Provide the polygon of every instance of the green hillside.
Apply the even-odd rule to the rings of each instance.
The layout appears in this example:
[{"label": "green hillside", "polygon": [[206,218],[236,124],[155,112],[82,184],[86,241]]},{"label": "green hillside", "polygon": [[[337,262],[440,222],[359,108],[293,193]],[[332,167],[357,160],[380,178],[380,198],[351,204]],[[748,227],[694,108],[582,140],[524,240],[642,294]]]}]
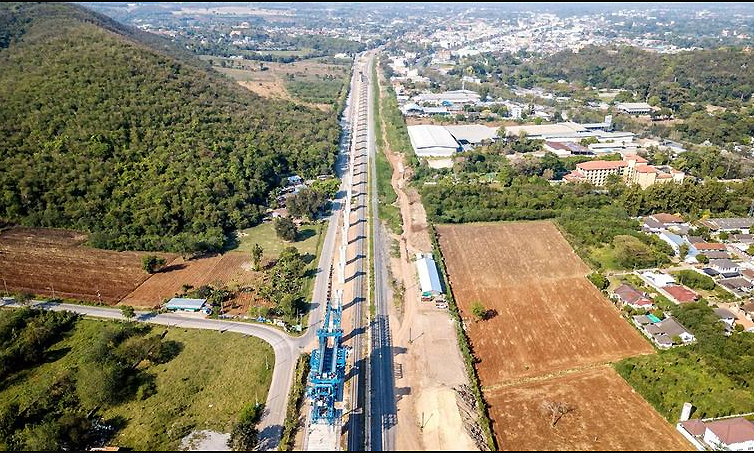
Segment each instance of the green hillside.
[{"label": "green hillside", "polygon": [[272,187],[289,171],[309,176],[330,172],[335,158],[338,136],[337,112],[325,113],[289,103],[262,99],[196,62],[186,58],[166,40],[119,24],[78,6],[63,4],[3,4],[0,8],[0,214],[0,219],[31,225],[70,228],[90,232],[92,245],[108,248],[183,251],[221,248],[228,231],[257,224]]}]

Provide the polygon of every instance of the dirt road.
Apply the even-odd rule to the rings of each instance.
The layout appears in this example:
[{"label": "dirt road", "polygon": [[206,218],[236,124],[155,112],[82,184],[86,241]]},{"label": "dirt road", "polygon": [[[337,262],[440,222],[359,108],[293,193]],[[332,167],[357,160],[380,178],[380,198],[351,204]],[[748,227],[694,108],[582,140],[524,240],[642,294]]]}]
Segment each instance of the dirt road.
[{"label": "dirt road", "polygon": [[[408,186],[411,174],[405,163],[402,155],[391,150],[386,146],[386,155],[393,169],[391,183],[396,192],[403,222],[403,234],[392,237],[399,243],[400,257],[393,257],[390,261],[392,274],[405,288],[401,307],[391,306],[392,331],[395,354],[397,411],[399,428],[395,447],[399,450],[477,450],[475,443],[463,428],[461,414],[456,403],[455,387],[469,384],[462,357],[457,344],[456,329],[448,311],[435,309],[434,304],[421,304],[419,284],[414,260],[416,252],[431,252],[432,248],[426,214],[417,190]],[[381,77],[380,84],[384,87],[384,81]]]}]

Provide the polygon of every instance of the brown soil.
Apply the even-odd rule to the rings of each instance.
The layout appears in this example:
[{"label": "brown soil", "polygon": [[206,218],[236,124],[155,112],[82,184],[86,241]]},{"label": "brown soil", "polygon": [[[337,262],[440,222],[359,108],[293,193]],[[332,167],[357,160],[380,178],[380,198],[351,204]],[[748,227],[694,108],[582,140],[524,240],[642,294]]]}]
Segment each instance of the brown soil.
[{"label": "brown soil", "polygon": [[[85,234],[66,230],[18,227],[9,229],[0,233],[0,277],[4,278],[8,291],[24,291],[46,297],[51,297],[53,287],[56,297],[115,304],[146,280],[148,276],[141,268],[141,258],[146,253],[136,252],[121,252],[95,249],[83,245],[87,238]],[[175,255],[158,254],[171,260]],[[0,291],[5,291],[5,287],[0,287]]]},{"label": "brown soil", "polygon": [[[481,360],[477,367],[483,385],[492,386],[514,379],[541,375],[652,352],[650,345],[620,316],[616,310],[584,276],[589,270],[571,248],[554,225],[549,222],[522,222],[516,223],[449,225],[438,226],[438,233],[455,299],[462,313],[475,353]],[[470,312],[471,304],[480,301],[490,312],[488,320],[476,322]]]},{"label": "brown soil", "polygon": [[258,274],[248,269],[249,258],[247,254],[230,252],[223,255],[219,255],[186,261],[181,258],[177,258],[171,262],[161,271],[153,275],[122,301],[123,304],[142,307],[157,307],[165,300],[183,292],[183,285],[189,285],[195,288],[206,285],[237,287],[251,284],[258,279]]},{"label": "brown soil", "polygon": [[[523,384],[504,387],[486,394],[491,416],[495,424],[500,450],[591,450],[595,451],[618,450],[644,451],[649,450],[692,450],[691,445],[645,401],[609,366],[602,366],[559,377],[533,381]],[[542,405],[544,401],[565,403],[573,410],[561,417],[553,428],[551,415],[543,411]]]}]

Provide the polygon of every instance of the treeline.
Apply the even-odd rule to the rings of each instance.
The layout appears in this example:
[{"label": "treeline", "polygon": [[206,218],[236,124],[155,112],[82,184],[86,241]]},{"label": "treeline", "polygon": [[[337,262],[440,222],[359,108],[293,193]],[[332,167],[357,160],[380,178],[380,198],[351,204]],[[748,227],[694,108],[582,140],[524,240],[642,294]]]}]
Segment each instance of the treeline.
[{"label": "treeline", "polygon": [[613,194],[619,197],[619,202],[628,213],[633,216],[650,214],[660,212],[669,212],[689,214],[693,217],[699,217],[705,213],[709,213],[725,216],[745,216],[748,212],[754,193],[754,180],[748,179],[740,183],[724,183],[710,179],[700,183],[687,180],[680,184],[670,183],[653,185],[645,189],[635,186],[618,185]]},{"label": "treeline", "polygon": [[[640,99],[658,96],[661,105],[676,110],[683,104],[691,102],[707,102],[719,105],[729,105],[733,101],[742,102],[750,99],[754,86],[754,73],[748,69],[754,64],[754,54],[743,50],[726,48],[683,52],[672,55],[646,51],[635,47],[623,46],[586,46],[577,53],[568,50],[550,56],[525,58],[510,54],[485,54],[483,59],[478,57],[462,62],[455,70],[457,74],[471,66],[478,75],[492,74],[493,79],[509,85],[529,88],[539,84],[555,83],[560,80],[586,87],[625,89],[635,92]],[[641,70],[637,70],[637,62],[641,62]]]},{"label": "treeline", "polygon": [[336,157],[339,132],[336,111],[325,113],[297,105],[259,98],[219,75],[188,62],[168,57],[79,18],[80,7],[38,5],[33,8],[0,7],[0,16],[22,22],[22,35],[11,38],[9,47],[0,51],[0,142],[4,143],[0,160],[0,218],[28,225],[70,228],[91,233],[91,245],[108,248],[177,251],[216,250],[223,246],[229,231],[254,225],[261,219],[271,189],[279,184],[279,176],[293,172],[310,177],[331,172]]}]

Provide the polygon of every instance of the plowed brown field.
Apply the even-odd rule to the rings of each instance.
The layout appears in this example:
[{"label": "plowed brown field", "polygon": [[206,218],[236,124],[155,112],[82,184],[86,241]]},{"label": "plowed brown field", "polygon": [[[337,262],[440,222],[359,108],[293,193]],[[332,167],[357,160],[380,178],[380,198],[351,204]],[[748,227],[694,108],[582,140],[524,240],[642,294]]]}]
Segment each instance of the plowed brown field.
[{"label": "plowed brown field", "polygon": [[[585,277],[589,270],[551,222],[520,222],[512,223],[449,225],[436,226],[452,292],[460,310],[476,356],[480,361],[476,366],[490,410],[496,437],[502,450],[592,449],[623,450],[640,449],[689,449],[681,436],[612,370],[604,364],[627,357],[654,352],[650,344],[622,318],[617,311]],[[550,418],[540,412],[542,401],[562,402],[577,408],[560,420],[555,428],[550,426]],[[476,323],[469,309],[475,300],[481,302],[490,312],[488,319]]]},{"label": "plowed brown field", "polygon": [[[141,252],[119,252],[96,249],[84,246],[86,234],[66,230],[16,227],[0,233],[0,277],[4,278],[9,291],[25,291],[47,297],[52,296],[52,287],[56,297],[76,299],[96,302],[100,300],[96,294],[99,290],[102,302],[114,304],[124,297],[146,280],[148,276],[141,268]],[[160,254],[168,259],[172,259],[174,255]]]},{"label": "plowed brown field", "polygon": [[[692,450],[691,445],[645,401],[609,366],[600,367],[543,380],[538,380],[485,393],[490,407],[490,414],[495,425],[501,450],[590,450],[594,451],[617,450],[661,450],[665,451]],[[562,402],[572,407],[573,411],[564,415],[552,428],[550,415],[542,411],[543,401]]]},{"label": "plowed brown field", "polygon": [[[531,377],[653,352],[648,342],[629,325],[585,277],[588,269],[551,222],[523,222],[517,223],[442,225],[437,228],[454,296],[467,322],[467,328],[475,353],[479,357],[478,372],[484,386],[489,386],[519,378]],[[469,307],[476,300],[497,313],[486,321],[474,322]]]},{"label": "plowed brown field", "polygon": [[243,286],[252,282],[256,277],[254,272],[244,269],[244,264],[249,263],[250,259],[247,254],[230,252],[225,254],[185,261],[181,258],[177,258],[171,262],[162,270],[152,276],[122,300],[122,304],[143,307],[155,307],[161,304],[164,299],[170,298],[182,292],[184,284],[196,288],[203,285],[220,284]]}]

